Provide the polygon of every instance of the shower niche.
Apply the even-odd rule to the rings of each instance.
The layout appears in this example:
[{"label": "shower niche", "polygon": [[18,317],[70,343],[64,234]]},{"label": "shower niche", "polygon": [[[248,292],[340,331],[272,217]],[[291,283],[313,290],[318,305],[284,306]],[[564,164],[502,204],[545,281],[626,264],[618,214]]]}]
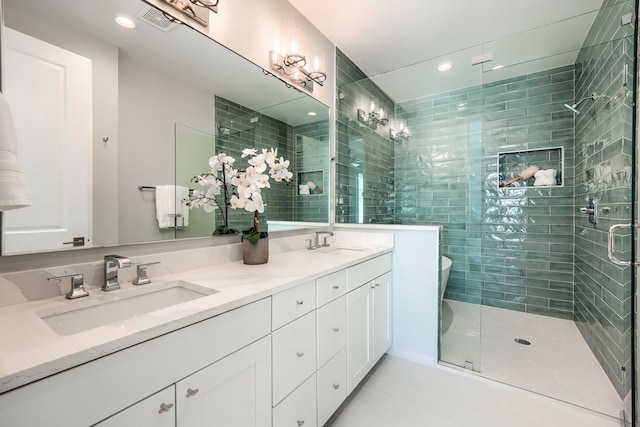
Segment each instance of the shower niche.
[{"label": "shower niche", "polygon": [[511,188],[534,187],[539,188],[560,187],[564,187],[564,147],[552,147],[546,148],[516,151],[500,152],[497,155],[497,184],[499,188]]}]

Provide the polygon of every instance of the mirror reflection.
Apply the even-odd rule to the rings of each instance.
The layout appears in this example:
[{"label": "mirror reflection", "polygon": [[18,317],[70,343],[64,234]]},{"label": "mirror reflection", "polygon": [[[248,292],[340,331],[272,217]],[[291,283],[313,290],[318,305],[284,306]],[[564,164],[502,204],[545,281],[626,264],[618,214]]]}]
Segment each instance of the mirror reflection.
[{"label": "mirror reflection", "polygon": [[[309,96],[287,87],[279,80],[264,74],[260,68],[186,26],[173,24],[147,4],[138,0],[88,1],[4,1],[6,36],[3,53],[4,92],[14,112],[19,141],[18,151],[28,179],[34,190],[34,206],[4,215],[4,254],[23,253],[210,236],[219,218],[193,209],[189,213],[188,225],[161,227],[157,219],[155,186],[182,185],[192,189],[189,179],[207,169],[211,153],[242,148],[280,147],[293,163],[294,181],[290,186],[264,193],[269,197],[266,221],[328,222],[329,143],[328,134],[328,108]],[[299,179],[321,180],[322,194],[299,195]],[[124,29],[114,22],[117,15],[130,16],[136,28]],[[84,237],[85,246],[64,245],[78,237]],[[319,177],[304,175],[320,171]],[[48,94],[43,88],[53,88]]]}]

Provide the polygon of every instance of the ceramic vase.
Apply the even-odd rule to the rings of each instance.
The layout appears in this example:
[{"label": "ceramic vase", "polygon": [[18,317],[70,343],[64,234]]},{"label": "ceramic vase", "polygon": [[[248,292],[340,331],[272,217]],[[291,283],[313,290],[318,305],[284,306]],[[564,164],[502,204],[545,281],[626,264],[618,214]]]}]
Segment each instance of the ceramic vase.
[{"label": "ceramic vase", "polygon": [[247,240],[243,240],[242,244],[243,246],[243,258],[244,264],[251,265],[257,265],[264,264],[268,262],[269,254],[269,243],[268,238],[261,238],[256,244],[252,244]]}]

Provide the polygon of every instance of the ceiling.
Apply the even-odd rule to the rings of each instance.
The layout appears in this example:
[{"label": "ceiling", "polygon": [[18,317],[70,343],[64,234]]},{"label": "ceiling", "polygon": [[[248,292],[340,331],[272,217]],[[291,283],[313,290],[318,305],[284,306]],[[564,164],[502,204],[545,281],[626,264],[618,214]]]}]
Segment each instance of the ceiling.
[{"label": "ceiling", "polygon": [[[525,73],[574,63],[577,53],[604,0],[396,0],[392,3],[379,0],[288,0],[313,24],[383,89],[394,101],[402,101],[431,93],[463,87],[488,81],[494,81]],[[494,60],[478,66],[471,66],[471,57],[492,52]],[[437,72],[437,66],[445,61],[453,63],[453,69],[447,73]],[[490,72],[495,65],[504,65],[504,69]]]}]

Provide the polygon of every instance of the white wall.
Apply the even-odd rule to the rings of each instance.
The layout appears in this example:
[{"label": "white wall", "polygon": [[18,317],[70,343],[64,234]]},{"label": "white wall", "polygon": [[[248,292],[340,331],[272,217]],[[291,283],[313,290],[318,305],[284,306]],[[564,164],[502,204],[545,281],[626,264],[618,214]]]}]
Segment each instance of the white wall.
[{"label": "white wall", "polygon": [[438,360],[438,347],[439,313],[440,302],[438,289],[440,258],[439,242],[441,227],[435,226],[361,225],[335,224],[336,231],[359,231],[369,233],[392,233],[394,237],[393,272],[393,343],[389,353],[424,364],[435,366]]}]

